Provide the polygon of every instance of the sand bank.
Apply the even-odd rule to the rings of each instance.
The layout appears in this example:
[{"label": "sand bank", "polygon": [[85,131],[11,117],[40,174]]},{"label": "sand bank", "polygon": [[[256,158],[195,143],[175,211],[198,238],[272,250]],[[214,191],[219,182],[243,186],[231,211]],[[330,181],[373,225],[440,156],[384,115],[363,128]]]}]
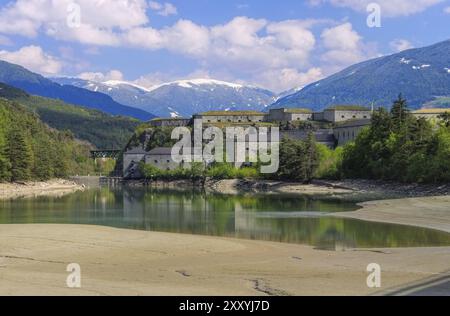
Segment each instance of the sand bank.
[{"label": "sand bank", "polygon": [[35,182],[13,183],[0,183],[0,200],[5,199],[25,198],[41,196],[59,196],[77,191],[85,189],[82,185],[77,185],[75,182],[66,180],[58,179],[42,182]]},{"label": "sand bank", "polygon": [[361,203],[362,209],[354,212],[338,213],[332,214],[332,216],[358,219],[368,221],[391,223],[429,228],[444,231],[450,233],[450,196],[440,196],[438,197],[428,197],[388,200],[373,201]]},{"label": "sand bank", "polygon": [[[203,295],[366,295],[373,294],[430,277],[435,277],[450,269],[450,248],[375,249],[334,252],[316,250],[308,246],[257,241],[115,229],[103,227],[68,225],[0,225],[0,295]],[[77,263],[81,265],[82,286],[79,290],[66,288],[66,268],[69,263]],[[367,273],[366,268],[369,263],[379,263],[382,268],[382,289],[369,289],[366,284]]]}]

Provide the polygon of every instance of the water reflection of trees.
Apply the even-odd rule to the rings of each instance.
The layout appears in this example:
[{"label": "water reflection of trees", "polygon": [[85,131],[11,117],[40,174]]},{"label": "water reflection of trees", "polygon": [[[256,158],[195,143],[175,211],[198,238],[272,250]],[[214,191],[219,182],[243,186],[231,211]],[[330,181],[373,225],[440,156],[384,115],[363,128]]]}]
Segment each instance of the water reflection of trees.
[{"label": "water reflection of trees", "polygon": [[109,189],[104,187],[61,197],[41,197],[30,199],[0,201],[0,223],[72,223],[106,225],[115,227],[157,231],[223,236],[294,243],[310,244],[322,249],[336,249],[350,247],[397,247],[450,245],[450,234],[425,229],[344,219],[339,219],[320,216],[316,217],[298,217],[296,212],[329,212],[355,209],[355,205],[337,201],[301,197],[266,195],[248,195],[238,196],[212,195],[196,191],[149,190],[142,188]]},{"label": "water reflection of trees", "polygon": [[211,195],[195,192],[176,192],[155,190],[142,193],[144,197],[130,203],[130,207],[137,207],[140,219],[133,218],[142,224],[142,229],[187,233],[225,236],[273,241],[308,244],[325,249],[331,249],[353,247],[401,247],[433,245],[448,245],[450,241],[450,235],[431,230],[395,225],[372,223],[354,220],[330,218],[326,217],[304,218],[260,217],[265,212],[280,211],[284,212],[319,211],[324,209],[343,210],[347,208],[354,209],[355,205],[340,202],[333,205],[331,201],[324,201],[303,197],[299,198],[272,196],[237,196]]}]

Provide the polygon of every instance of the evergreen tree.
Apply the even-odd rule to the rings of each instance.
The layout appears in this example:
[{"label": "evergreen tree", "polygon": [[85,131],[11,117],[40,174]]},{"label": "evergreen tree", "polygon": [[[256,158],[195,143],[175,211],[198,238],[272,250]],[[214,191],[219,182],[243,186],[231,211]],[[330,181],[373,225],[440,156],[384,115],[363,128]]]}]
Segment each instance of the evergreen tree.
[{"label": "evergreen tree", "polygon": [[33,150],[35,159],[34,158],[33,174],[33,178],[36,178],[40,180],[46,180],[50,179],[54,176],[53,169],[52,153],[51,152],[52,147],[50,142],[46,138],[44,135],[40,135],[36,140]]},{"label": "evergreen tree", "polygon": [[310,182],[318,167],[319,160],[319,156],[316,143],[312,134],[311,133],[306,141],[299,141],[288,138],[284,138],[281,142],[280,147],[280,166],[276,177],[282,180],[290,180],[304,182]]},{"label": "evergreen tree", "polygon": [[308,138],[304,142],[304,155],[305,155],[303,171],[303,181],[308,182],[312,181],[314,174],[317,169],[319,165],[319,155],[316,142],[313,133],[309,133]]},{"label": "evergreen tree", "polygon": [[8,133],[7,142],[7,147],[6,152],[10,163],[11,169],[11,180],[14,181],[28,180],[31,178],[32,158],[32,151],[30,146],[27,142],[24,132],[18,129],[14,128]]},{"label": "evergreen tree", "polygon": [[4,148],[4,146],[0,146],[0,182],[7,182],[11,180],[11,173],[10,171],[11,167],[10,162],[6,155]]},{"label": "evergreen tree", "polygon": [[408,109],[407,102],[404,98],[403,100],[401,93],[398,98],[394,103],[391,109],[391,116],[393,124],[394,129],[398,131],[399,130],[403,127],[406,122],[410,119],[410,113]]}]

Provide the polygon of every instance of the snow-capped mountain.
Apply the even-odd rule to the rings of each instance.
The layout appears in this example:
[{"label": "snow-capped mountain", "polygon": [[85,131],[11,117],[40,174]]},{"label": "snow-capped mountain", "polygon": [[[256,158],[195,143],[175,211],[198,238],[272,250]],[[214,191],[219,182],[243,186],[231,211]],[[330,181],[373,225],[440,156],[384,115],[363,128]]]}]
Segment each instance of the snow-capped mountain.
[{"label": "snow-capped mountain", "polygon": [[297,92],[279,99],[272,107],[308,107],[314,110],[321,110],[332,105],[347,104],[355,104],[369,106],[373,105],[389,107],[401,92],[407,100],[409,105],[413,109],[431,106],[441,106],[450,107],[450,40],[427,47],[407,50],[399,53],[371,60],[355,65],[327,78],[309,85]]},{"label": "snow-capped mountain", "polygon": [[196,113],[214,110],[263,110],[276,100],[276,95],[269,91],[255,87],[226,82],[217,80],[206,79],[181,80],[154,86],[149,88],[140,86],[130,82],[120,81],[93,82],[74,78],[57,78],[53,80],[61,84],[72,85],[90,90],[107,94],[118,102],[150,112],[160,117],[189,117]]}]

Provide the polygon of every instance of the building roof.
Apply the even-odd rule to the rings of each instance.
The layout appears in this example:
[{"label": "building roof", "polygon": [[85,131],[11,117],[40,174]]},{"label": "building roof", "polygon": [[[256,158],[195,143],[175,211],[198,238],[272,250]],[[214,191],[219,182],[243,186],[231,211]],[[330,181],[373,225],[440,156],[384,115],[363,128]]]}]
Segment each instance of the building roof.
[{"label": "building roof", "polygon": [[291,109],[286,109],[287,114],[288,113],[297,114],[311,114],[313,113],[312,110],[304,108],[293,108]]},{"label": "building roof", "polygon": [[448,112],[450,112],[450,108],[430,108],[428,109],[422,109],[415,111],[413,111],[413,114],[442,114]]},{"label": "building roof", "polygon": [[167,121],[186,121],[191,119],[186,118],[182,118],[178,117],[176,118],[155,118],[150,121],[150,122]]},{"label": "building roof", "polygon": [[311,114],[313,113],[312,110],[305,108],[280,108],[278,109],[272,109],[275,110],[281,110],[285,112],[285,113],[298,114]]},{"label": "building roof", "polygon": [[354,120],[350,120],[336,125],[335,129],[343,128],[354,127],[367,126],[371,124],[371,120],[369,119],[359,119]]},{"label": "building roof", "polygon": [[328,108],[324,111],[372,111],[368,108],[363,106],[355,105],[336,105],[338,106],[333,106],[329,108]]},{"label": "building roof", "polygon": [[172,148],[170,147],[158,147],[153,149],[146,154],[150,155],[163,156],[171,155],[172,153]]},{"label": "building roof", "polygon": [[255,111],[211,111],[207,112],[204,112],[197,115],[206,116],[246,116],[259,115],[263,116],[266,114],[261,112]]}]

